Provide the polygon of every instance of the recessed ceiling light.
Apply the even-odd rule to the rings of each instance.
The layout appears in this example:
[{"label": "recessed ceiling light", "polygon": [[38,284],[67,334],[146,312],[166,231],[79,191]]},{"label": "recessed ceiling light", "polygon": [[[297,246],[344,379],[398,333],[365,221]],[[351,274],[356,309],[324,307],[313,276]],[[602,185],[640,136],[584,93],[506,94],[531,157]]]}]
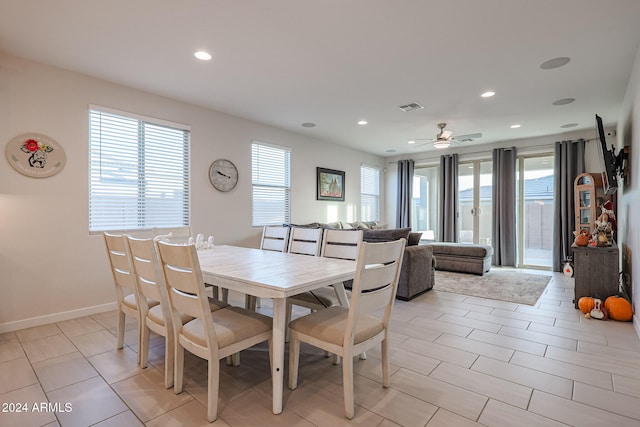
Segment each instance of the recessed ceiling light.
[{"label": "recessed ceiling light", "polygon": [[491,91],[488,91],[481,94],[481,97],[486,98],[491,97],[495,95],[495,92]]},{"label": "recessed ceiling light", "polygon": [[578,123],[567,123],[569,124],[565,124],[560,127],[562,128],[570,128],[578,126]]},{"label": "recessed ceiling light", "polygon": [[509,127],[512,129],[516,129],[521,127],[521,125],[519,124],[514,124]]},{"label": "recessed ceiling light", "polygon": [[390,153],[393,153],[397,151],[394,149],[389,149],[384,152]]},{"label": "recessed ceiling light", "polygon": [[557,57],[559,58],[554,58],[546,61],[541,64],[540,68],[545,70],[558,68],[563,66],[570,62],[570,58],[568,57]]},{"label": "recessed ceiling light", "polygon": [[357,122],[357,124],[363,126],[363,125],[367,125],[369,123],[365,120],[361,120]]},{"label": "recessed ceiling light", "polygon": [[199,50],[194,53],[194,56],[198,59],[204,61],[208,61],[212,59],[212,55],[208,52],[203,50]]},{"label": "recessed ceiling light", "polygon": [[307,128],[311,128],[316,126],[316,124],[311,122],[304,122],[306,123],[302,123],[301,126]]},{"label": "recessed ceiling light", "polygon": [[414,140],[410,140],[409,139],[408,144],[414,144],[417,142]]},{"label": "recessed ceiling light", "polygon": [[558,106],[562,105],[566,105],[574,102],[575,100],[575,98],[566,98],[562,99],[559,99],[552,103],[552,105]]}]

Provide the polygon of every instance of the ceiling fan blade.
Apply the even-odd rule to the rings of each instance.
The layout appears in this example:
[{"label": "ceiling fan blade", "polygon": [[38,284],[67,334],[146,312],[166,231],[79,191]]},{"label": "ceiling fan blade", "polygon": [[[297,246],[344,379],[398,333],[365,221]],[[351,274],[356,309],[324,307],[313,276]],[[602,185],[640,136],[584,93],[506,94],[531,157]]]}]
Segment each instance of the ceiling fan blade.
[{"label": "ceiling fan blade", "polygon": [[457,142],[461,142],[470,141],[481,138],[482,137],[482,133],[476,133],[472,134],[469,134],[456,136],[455,139]]},{"label": "ceiling fan blade", "polygon": [[439,136],[438,140],[439,139],[446,139],[450,138],[453,133],[453,131],[447,130],[443,130]]}]

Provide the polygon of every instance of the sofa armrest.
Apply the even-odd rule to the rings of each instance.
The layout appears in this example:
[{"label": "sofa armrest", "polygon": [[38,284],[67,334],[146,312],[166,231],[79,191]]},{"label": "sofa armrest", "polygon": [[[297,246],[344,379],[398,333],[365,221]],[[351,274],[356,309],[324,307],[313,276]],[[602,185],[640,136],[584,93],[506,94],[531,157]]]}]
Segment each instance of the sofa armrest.
[{"label": "sofa armrest", "polygon": [[434,283],[433,260],[433,249],[425,245],[417,245],[413,246],[406,246],[403,261],[400,273],[397,296],[401,299],[410,299],[419,294],[431,289]]}]

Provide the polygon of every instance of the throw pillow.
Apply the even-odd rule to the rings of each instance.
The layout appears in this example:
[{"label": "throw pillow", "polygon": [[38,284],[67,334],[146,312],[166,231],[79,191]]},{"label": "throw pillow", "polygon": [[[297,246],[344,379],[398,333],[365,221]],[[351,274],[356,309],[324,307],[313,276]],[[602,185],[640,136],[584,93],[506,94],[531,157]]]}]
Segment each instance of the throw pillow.
[{"label": "throw pillow", "polygon": [[408,228],[399,228],[379,230],[375,230],[367,229],[363,230],[363,241],[368,242],[384,242],[397,240],[401,238],[409,239],[408,238],[411,228],[407,227]]},{"label": "throw pillow", "polygon": [[411,246],[418,245],[421,237],[422,236],[422,232],[411,232],[408,237],[407,244],[407,246]]}]

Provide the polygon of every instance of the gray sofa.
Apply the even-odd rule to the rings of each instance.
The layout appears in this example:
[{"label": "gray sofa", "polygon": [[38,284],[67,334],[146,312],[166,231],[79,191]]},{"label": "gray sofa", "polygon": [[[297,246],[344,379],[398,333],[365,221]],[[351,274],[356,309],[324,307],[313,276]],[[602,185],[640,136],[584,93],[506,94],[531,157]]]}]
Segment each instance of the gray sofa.
[{"label": "gray sofa", "polygon": [[493,247],[486,245],[481,245],[457,243],[450,243],[438,242],[425,245],[432,248],[435,261],[435,269],[442,270],[482,275],[490,270],[491,266],[493,251]]}]

